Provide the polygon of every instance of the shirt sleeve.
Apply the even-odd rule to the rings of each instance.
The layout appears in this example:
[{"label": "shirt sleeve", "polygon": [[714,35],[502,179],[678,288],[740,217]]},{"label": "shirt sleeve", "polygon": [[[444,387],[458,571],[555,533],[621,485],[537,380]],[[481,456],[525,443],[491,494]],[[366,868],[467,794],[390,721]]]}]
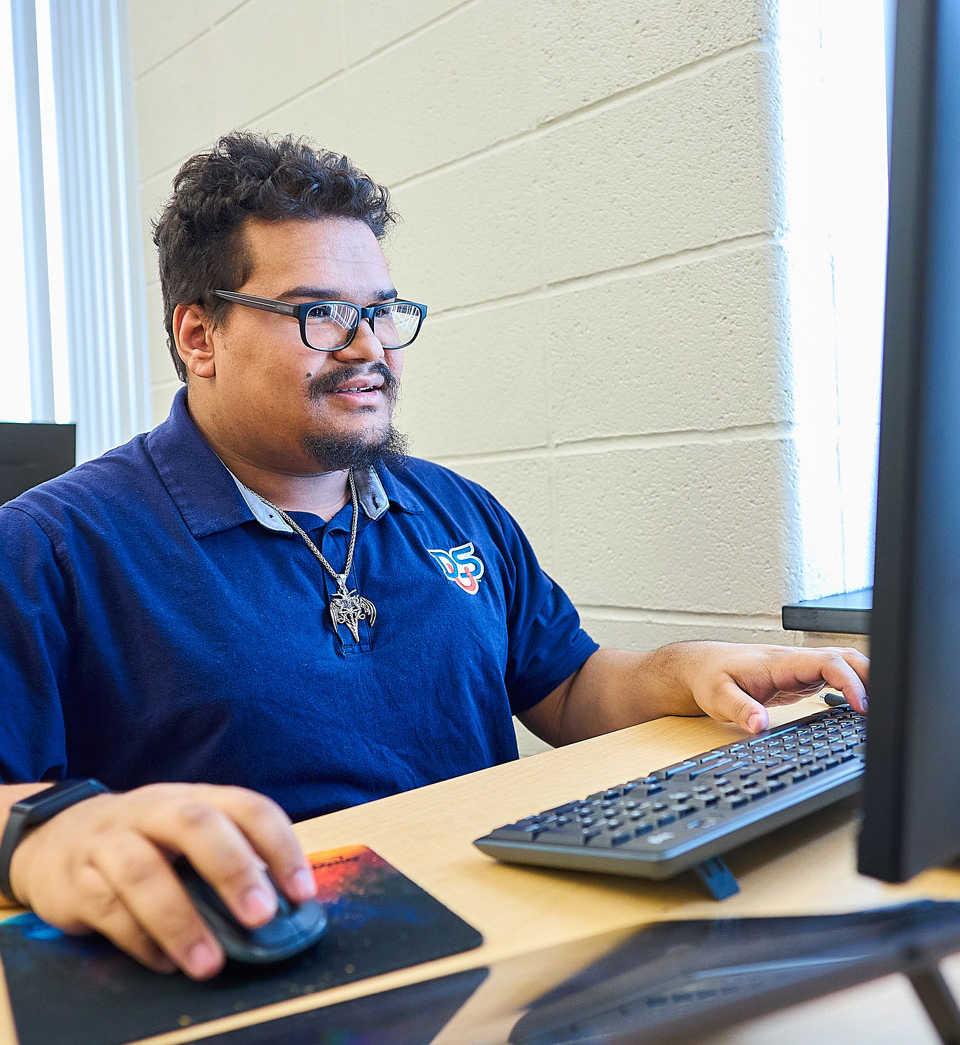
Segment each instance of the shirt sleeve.
[{"label": "shirt sleeve", "polygon": [[0,718],[0,783],[13,783],[62,778],[66,770],[65,730],[60,696],[68,671],[70,622],[73,616],[71,586],[66,581],[48,534],[30,514],[19,508],[8,504],[0,509],[0,693],[3,697]]},{"label": "shirt sleeve", "polygon": [[517,523],[499,503],[494,502],[503,526],[509,561],[514,571],[512,591],[508,608],[509,647],[505,682],[512,712],[518,715],[538,703],[577,670],[600,647],[582,628],[578,612],[562,588],[543,571],[529,542]]}]

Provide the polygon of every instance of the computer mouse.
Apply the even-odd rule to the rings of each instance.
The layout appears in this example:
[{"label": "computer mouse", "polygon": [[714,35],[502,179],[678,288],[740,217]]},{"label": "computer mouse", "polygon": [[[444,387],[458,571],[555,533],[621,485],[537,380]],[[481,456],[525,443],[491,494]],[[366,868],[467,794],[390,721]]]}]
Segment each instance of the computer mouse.
[{"label": "computer mouse", "polygon": [[327,916],[324,907],[314,899],[298,904],[291,901],[273,883],[278,899],[278,909],[271,921],[257,928],[247,928],[236,919],[214,888],[202,878],[185,857],[179,857],[173,865],[192,901],[229,958],[237,962],[252,964],[265,964],[287,959],[309,948],[323,935],[327,925]]}]

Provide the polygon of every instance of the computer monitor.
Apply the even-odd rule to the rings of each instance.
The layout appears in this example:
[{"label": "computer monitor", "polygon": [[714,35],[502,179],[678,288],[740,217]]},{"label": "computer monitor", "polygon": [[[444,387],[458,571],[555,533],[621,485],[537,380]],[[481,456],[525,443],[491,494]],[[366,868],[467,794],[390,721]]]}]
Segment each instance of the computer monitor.
[{"label": "computer monitor", "polygon": [[871,667],[863,821],[859,844],[859,871],[887,881],[900,881],[927,867],[949,863],[960,857],[960,0],[906,0],[898,5],[891,148],[890,199],[878,488],[874,597],[871,628]]},{"label": "computer monitor", "polygon": [[76,462],[76,429],[74,424],[0,422],[0,505],[29,489],[72,468]]}]

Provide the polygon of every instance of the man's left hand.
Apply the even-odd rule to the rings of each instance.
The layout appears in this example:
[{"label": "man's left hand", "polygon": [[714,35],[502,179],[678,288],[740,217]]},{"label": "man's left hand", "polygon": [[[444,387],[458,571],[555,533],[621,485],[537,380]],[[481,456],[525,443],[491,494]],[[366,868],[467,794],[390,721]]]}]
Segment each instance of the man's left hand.
[{"label": "man's left hand", "polygon": [[783,647],[772,645],[742,645],[717,642],[690,642],[673,647],[679,652],[678,664],[683,682],[696,705],[711,717],[724,721],[734,721],[749,732],[757,733],[769,726],[768,707],[791,703],[829,687],[840,691],[854,710],[865,714],[868,703],[865,687],[868,681],[869,661],[861,652],[847,647],[812,648]]}]

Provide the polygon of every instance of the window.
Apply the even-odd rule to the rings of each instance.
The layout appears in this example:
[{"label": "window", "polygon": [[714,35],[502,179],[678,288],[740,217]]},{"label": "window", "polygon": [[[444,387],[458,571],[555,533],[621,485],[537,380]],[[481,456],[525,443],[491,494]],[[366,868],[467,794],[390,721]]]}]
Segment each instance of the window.
[{"label": "window", "polygon": [[885,6],[873,0],[781,2],[779,31],[785,179],[785,226],[783,236],[787,260],[798,467],[797,492],[803,543],[800,597],[809,598],[867,587],[872,583],[874,511],[885,271],[887,198]]},{"label": "window", "polygon": [[55,0],[0,0],[6,9],[0,21],[0,130],[5,130],[3,164],[5,198],[22,204],[10,208],[12,233],[5,241],[3,269],[9,298],[0,358],[5,379],[0,384],[0,419],[77,421],[78,459],[87,459],[145,428],[148,396],[144,298],[132,126],[132,80],[128,67],[126,9],[123,0],[91,4]]}]

